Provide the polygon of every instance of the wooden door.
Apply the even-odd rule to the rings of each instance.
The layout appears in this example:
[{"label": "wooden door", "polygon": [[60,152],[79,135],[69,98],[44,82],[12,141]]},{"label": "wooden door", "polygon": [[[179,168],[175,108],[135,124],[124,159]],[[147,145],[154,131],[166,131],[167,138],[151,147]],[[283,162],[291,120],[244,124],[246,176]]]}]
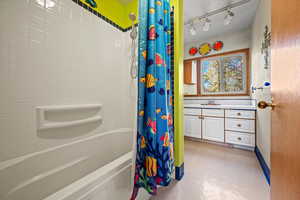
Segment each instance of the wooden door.
[{"label": "wooden door", "polygon": [[198,116],[185,115],[185,136],[188,136],[198,138],[202,138],[202,136],[201,129],[202,131],[201,124],[201,118],[202,117]]},{"label": "wooden door", "polygon": [[203,125],[203,139],[219,142],[223,142],[225,141],[224,130],[224,118],[205,117],[204,118],[202,123]]},{"label": "wooden door", "polygon": [[300,0],[273,0],[272,3],[272,95],[275,104],[278,104],[272,112],[272,137],[271,160],[271,200],[300,200],[300,13]]}]

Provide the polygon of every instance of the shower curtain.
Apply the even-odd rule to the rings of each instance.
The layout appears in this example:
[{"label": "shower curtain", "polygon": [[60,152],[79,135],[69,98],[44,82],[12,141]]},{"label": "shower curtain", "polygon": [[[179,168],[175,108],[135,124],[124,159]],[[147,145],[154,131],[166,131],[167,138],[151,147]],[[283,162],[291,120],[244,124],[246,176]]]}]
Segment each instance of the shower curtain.
[{"label": "shower curtain", "polygon": [[157,191],[157,185],[166,186],[171,182],[174,169],[174,151],[173,149],[174,135],[172,104],[171,69],[171,47],[170,12],[170,5],[169,0],[140,0],[139,7],[139,49],[138,98],[137,143],[137,150],[134,183],[134,188],[131,199],[134,200],[138,193],[139,188],[145,188],[150,194],[155,195]]}]

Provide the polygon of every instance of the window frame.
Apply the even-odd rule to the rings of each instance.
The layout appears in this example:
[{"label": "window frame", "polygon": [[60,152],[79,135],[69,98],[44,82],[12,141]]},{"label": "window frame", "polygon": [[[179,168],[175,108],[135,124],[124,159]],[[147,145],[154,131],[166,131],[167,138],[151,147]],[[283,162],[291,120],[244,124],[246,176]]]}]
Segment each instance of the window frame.
[{"label": "window frame", "polygon": [[[247,49],[243,49],[232,51],[230,51],[222,53],[206,56],[190,59],[184,60],[187,61],[196,61],[197,63],[197,94],[193,95],[183,95],[186,97],[220,97],[225,96],[223,97],[234,96],[250,96],[250,52],[249,48],[245,48]],[[201,91],[201,61],[208,58],[219,57],[224,56],[228,56],[237,54],[241,54],[241,53],[245,54],[246,62],[246,87],[246,91],[243,93],[235,93],[211,94],[203,94]]]}]

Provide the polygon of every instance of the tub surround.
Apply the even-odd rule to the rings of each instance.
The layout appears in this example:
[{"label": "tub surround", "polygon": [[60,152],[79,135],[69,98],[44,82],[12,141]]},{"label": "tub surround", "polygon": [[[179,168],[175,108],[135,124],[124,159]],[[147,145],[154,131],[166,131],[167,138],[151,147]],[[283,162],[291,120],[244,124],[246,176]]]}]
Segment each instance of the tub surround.
[{"label": "tub surround", "polygon": [[[130,79],[130,40],[129,33],[122,32],[71,1],[67,0],[55,1],[54,7],[47,7],[42,5],[44,1],[24,1],[13,0],[9,1],[0,1],[0,23],[5,31],[1,32],[0,63],[0,88],[1,92],[0,115],[1,138],[0,143],[0,200],[42,199],[112,162],[132,150],[134,115],[135,103],[136,82]],[[102,108],[94,116],[95,109],[89,109],[82,112],[72,111],[72,116],[78,120],[88,117],[103,117],[102,123],[96,122],[46,130],[38,130],[36,107],[52,105],[85,105],[87,104],[103,104]],[[47,112],[47,116],[60,122],[71,115],[66,116],[67,112],[51,113]],[[119,179],[123,183],[129,184],[131,180],[131,171],[126,169]]]},{"label": "tub surround", "polygon": [[[121,188],[126,190],[119,193],[115,193],[116,197],[121,194],[126,194],[129,199],[130,190],[132,147],[132,129],[124,128],[101,133],[66,144],[12,159],[4,162],[0,162],[0,180],[5,180],[5,184],[0,184],[0,200],[7,200],[36,199],[46,199],[65,200],[70,199],[75,200],[84,195],[91,195],[96,198],[95,192],[89,190],[93,187],[99,187],[98,192],[102,188],[110,185],[110,180],[122,183]],[[110,192],[118,190],[117,186],[111,186]],[[121,176],[117,176],[120,169]],[[103,197],[99,193],[97,192],[98,196]]]},{"label": "tub surround", "polygon": [[[71,184],[48,197],[43,200],[71,200],[84,199],[95,200],[111,198],[112,199],[128,199],[131,191],[131,187],[127,181],[130,176],[130,172],[131,168],[133,153],[130,152],[104,166],[87,175],[81,179]],[[119,190],[119,193],[114,191]]]}]

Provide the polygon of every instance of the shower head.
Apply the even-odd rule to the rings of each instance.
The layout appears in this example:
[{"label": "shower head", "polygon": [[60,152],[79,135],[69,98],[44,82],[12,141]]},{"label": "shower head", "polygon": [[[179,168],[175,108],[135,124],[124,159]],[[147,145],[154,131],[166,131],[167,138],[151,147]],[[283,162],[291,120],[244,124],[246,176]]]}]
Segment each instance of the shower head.
[{"label": "shower head", "polygon": [[134,22],[136,20],[136,16],[135,13],[131,12],[129,15],[129,19]]}]

